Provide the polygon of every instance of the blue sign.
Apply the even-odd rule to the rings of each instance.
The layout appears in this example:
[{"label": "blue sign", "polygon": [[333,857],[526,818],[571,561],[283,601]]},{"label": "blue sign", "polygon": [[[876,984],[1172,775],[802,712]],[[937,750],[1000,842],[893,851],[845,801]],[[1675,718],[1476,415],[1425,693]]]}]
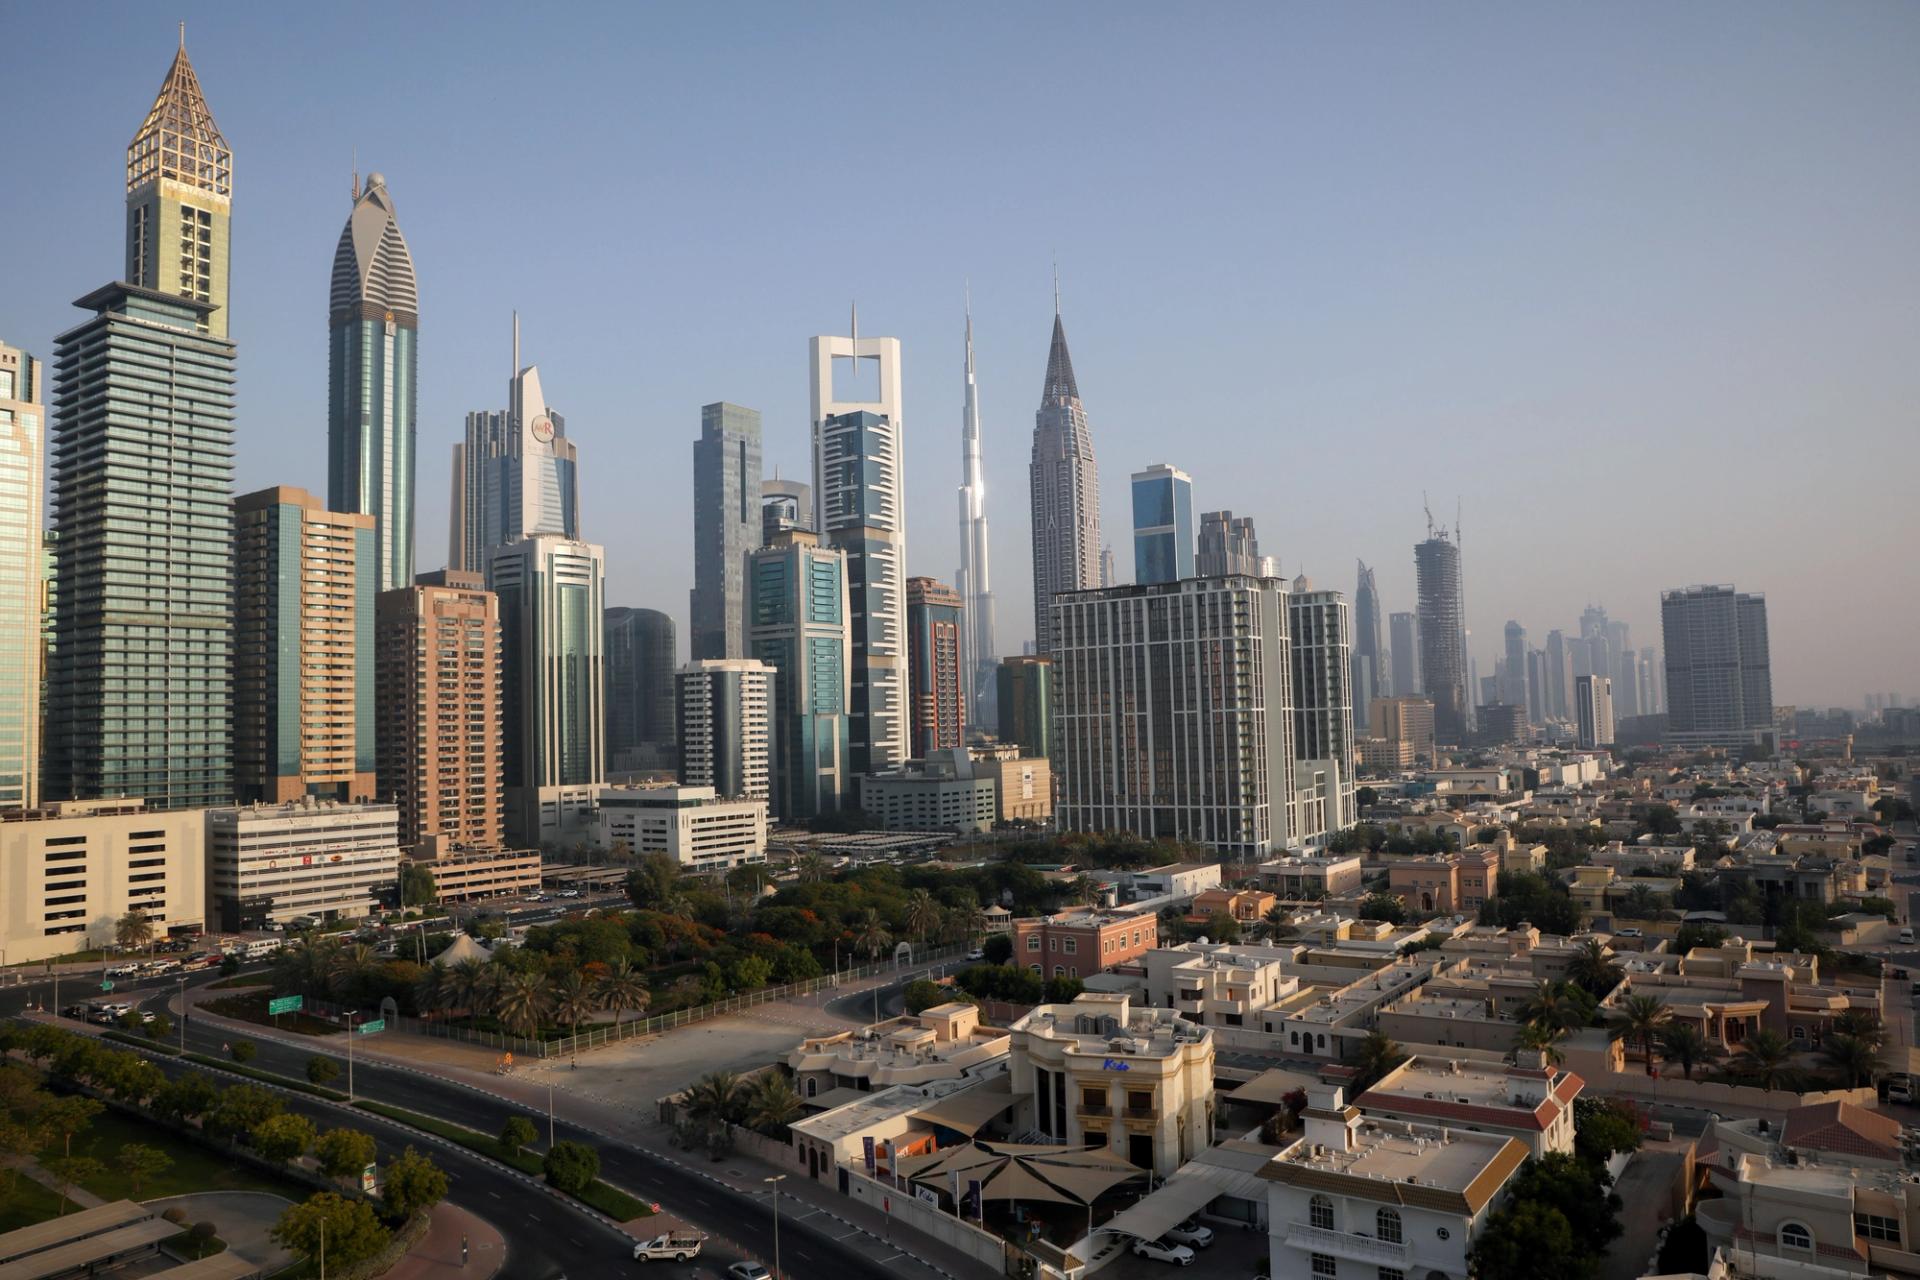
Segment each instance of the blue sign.
[{"label": "blue sign", "polygon": [[1130,1071],[1131,1067],[1129,1062],[1108,1058],[1103,1061],[1103,1069],[1122,1072]]}]

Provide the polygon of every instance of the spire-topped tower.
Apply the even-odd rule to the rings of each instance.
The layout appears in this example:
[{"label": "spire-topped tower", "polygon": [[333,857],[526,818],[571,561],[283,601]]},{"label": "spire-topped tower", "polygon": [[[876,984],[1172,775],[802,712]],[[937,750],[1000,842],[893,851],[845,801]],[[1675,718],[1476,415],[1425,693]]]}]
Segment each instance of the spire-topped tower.
[{"label": "spire-topped tower", "polygon": [[1101,586],[1101,538],[1097,469],[1090,431],[1071,362],[1059,306],[1058,276],[1056,271],[1054,323],[1044,385],[1033,439],[1030,474],[1036,649],[1042,656],[1051,650],[1050,611],[1054,594]]},{"label": "spire-topped tower", "polygon": [[182,23],[180,45],[153,104],[127,149],[127,282],[213,305],[213,311],[200,314],[200,329],[224,338],[228,332],[229,227],[234,156],[215,122],[185,49]]},{"label": "spire-topped tower", "polygon": [[354,206],[336,247],[329,305],[329,509],[375,515],[377,586],[382,592],[413,585],[415,445],[418,297],[414,267],[382,173],[373,172],[361,191],[356,162]]},{"label": "spire-topped tower", "polygon": [[996,700],[998,659],[993,600],[990,584],[988,523],[984,510],[984,488],[980,422],[969,296],[965,310],[962,437],[963,480],[958,493],[961,560],[955,584],[964,606],[961,634],[961,669],[965,686],[967,725],[992,724],[989,712]]}]

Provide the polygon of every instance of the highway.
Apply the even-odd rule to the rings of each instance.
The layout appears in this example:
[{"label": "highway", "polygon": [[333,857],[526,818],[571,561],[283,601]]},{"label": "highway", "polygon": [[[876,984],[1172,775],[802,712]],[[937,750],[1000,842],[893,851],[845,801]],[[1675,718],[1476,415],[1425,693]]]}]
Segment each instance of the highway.
[{"label": "highway", "polygon": [[[507,1239],[510,1262],[500,1274],[513,1280],[616,1275],[719,1276],[733,1260],[771,1260],[773,1245],[770,1201],[689,1176],[652,1154],[557,1122],[555,1138],[587,1142],[600,1150],[603,1177],[711,1237],[699,1260],[686,1264],[633,1262],[628,1238],[591,1215],[528,1184],[514,1172],[430,1136],[293,1091],[282,1092],[289,1107],[327,1128],[349,1123],[376,1136],[383,1161],[410,1142],[433,1155],[454,1181],[448,1197],[494,1223]],[[497,1133],[510,1115],[529,1116],[545,1140],[548,1118],[488,1094],[428,1076],[355,1058],[354,1094],[490,1133]],[[781,1228],[782,1272],[795,1280],[829,1276],[882,1279],[890,1274],[876,1260],[845,1246],[837,1237],[783,1214]],[[332,1042],[296,1047],[258,1038],[254,1067],[304,1080],[306,1059],[320,1052],[340,1062],[343,1075],[329,1087],[345,1088],[345,1047]],[[162,978],[116,985],[114,994],[160,1014],[179,987],[177,979]],[[217,1056],[235,1033],[188,1019],[184,1039],[190,1051]],[[44,982],[0,990],[0,1015],[17,1016],[31,997],[50,1004],[52,984]],[[62,982],[61,998],[69,1004],[97,993],[71,980]],[[156,1061],[170,1073],[195,1068],[156,1054]],[[234,1083],[243,1078],[227,1074],[221,1082]]]}]

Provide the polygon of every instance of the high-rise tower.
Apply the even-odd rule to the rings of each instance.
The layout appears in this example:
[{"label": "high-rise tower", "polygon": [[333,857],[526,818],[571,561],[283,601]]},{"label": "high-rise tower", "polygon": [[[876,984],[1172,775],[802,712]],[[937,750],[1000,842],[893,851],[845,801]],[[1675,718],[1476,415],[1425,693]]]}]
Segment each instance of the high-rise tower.
[{"label": "high-rise tower", "polygon": [[1692,587],[1662,593],[1662,625],[1669,738],[1685,744],[1736,745],[1752,741],[1754,732],[1774,725],[1770,671],[1770,651],[1764,595],[1738,593],[1730,585]]},{"label": "high-rise tower", "polygon": [[1350,691],[1354,718],[1364,720],[1374,698],[1387,696],[1387,674],[1382,661],[1381,618],[1374,571],[1363,562],[1358,562],[1358,578],[1353,610],[1352,671]]},{"label": "high-rise tower", "polygon": [[356,189],[353,209],[338,242],[334,262],[329,310],[328,505],[332,511],[373,515],[379,592],[413,586],[415,446],[418,300],[414,268],[382,173],[371,173],[364,191]]},{"label": "high-rise tower", "polygon": [[911,747],[914,758],[925,759],[937,751],[964,746],[966,723],[963,689],[965,669],[961,661],[967,624],[962,597],[955,590],[928,577],[915,577],[908,580],[910,691],[912,704]]},{"label": "high-rise tower", "polygon": [[42,362],[25,352],[0,342],[0,656],[0,751],[0,809],[31,809],[39,804],[43,574],[42,515],[46,436]]},{"label": "high-rise tower", "polygon": [[1088,420],[1079,393],[1064,333],[1056,284],[1056,310],[1041,403],[1037,412],[1030,465],[1030,484],[1036,653],[1043,656],[1051,651],[1052,598],[1059,593],[1090,589],[1103,584],[1099,498],[1097,468]]},{"label": "high-rise tower", "polygon": [[1437,740],[1451,745],[1463,742],[1467,731],[1468,685],[1459,547],[1444,528],[1429,524],[1429,537],[1415,547],[1420,658],[1424,691],[1434,706],[1434,727]]},{"label": "high-rise tower", "polygon": [[1162,462],[1132,475],[1131,488],[1135,581],[1141,583],[1171,582],[1194,576],[1196,539],[1193,521],[1191,476]]},{"label": "high-rise tower", "polygon": [[1417,613],[1409,612],[1397,612],[1389,615],[1390,656],[1391,660],[1391,697],[1418,697],[1425,691],[1420,668],[1420,649]]},{"label": "high-rise tower", "polygon": [[[900,341],[891,337],[863,338],[855,334],[847,337],[817,336],[810,341],[814,488],[819,537],[846,553],[850,627],[849,766],[854,775],[893,770],[909,757],[905,534],[902,476],[904,439],[901,414]],[[878,367],[877,399],[841,399],[835,385],[835,364],[846,359],[853,365],[853,386],[867,360]]]},{"label": "high-rise tower", "polygon": [[849,682],[848,605],[845,552],[820,546],[811,530],[789,528],[776,533],[771,542],[750,556],[749,643],[752,656],[774,670],[771,732],[774,744],[773,812],[787,823],[798,823],[838,812],[846,796],[849,735],[846,698]]},{"label": "high-rise tower", "polygon": [[449,557],[451,568],[487,573],[494,549],[543,533],[578,541],[581,528],[577,447],[565,436],[565,419],[547,406],[537,366],[521,367],[518,314],[513,321],[513,372],[509,382],[509,408],[504,411],[479,411],[468,414],[464,441],[454,446],[454,506],[457,514]]},{"label": "high-rise tower", "polygon": [[747,657],[746,583],[750,553],[759,546],[762,529],[762,469],[761,416],[758,411],[721,401],[701,407],[702,431],[694,446],[694,583],[689,596],[691,657],[695,659]]},{"label": "high-rise tower", "polygon": [[184,47],[184,22],[179,47],[154,103],[126,151],[126,283],[206,304],[190,313],[199,331],[224,339],[228,333],[229,231],[234,157],[212,116]]},{"label": "high-rise tower", "polygon": [[963,480],[958,493],[961,556],[955,586],[963,602],[966,625],[962,634],[961,665],[965,687],[967,723],[988,724],[997,694],[998,659],[993,600],[990,582],[988,523],[985,513],[980,424],[970,308],[966,311],[962,440]]},{"label": "high-rise tower", "polygon": [[1263,576],[1257,536],[1252,517],[1235,518],[1230,510],[1202,513],[1197,539],[1197,550],[1194,563],[1194,576],[1215,577],[1235,575]]}]

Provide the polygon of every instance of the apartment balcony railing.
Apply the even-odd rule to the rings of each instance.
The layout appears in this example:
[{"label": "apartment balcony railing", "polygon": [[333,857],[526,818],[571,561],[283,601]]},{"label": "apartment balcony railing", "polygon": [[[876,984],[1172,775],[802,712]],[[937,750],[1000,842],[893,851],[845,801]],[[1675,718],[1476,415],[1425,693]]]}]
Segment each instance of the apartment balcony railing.
[{"label": "apartment balcony railing", "polygon": [[1377,1265],[1382,1265],[1404,1269],[1409,1265],[1409,1250],[1405,1243],[1312,1226],[1304,1223],[1288,1223],[1286,1240],[1289,1247]]}]

